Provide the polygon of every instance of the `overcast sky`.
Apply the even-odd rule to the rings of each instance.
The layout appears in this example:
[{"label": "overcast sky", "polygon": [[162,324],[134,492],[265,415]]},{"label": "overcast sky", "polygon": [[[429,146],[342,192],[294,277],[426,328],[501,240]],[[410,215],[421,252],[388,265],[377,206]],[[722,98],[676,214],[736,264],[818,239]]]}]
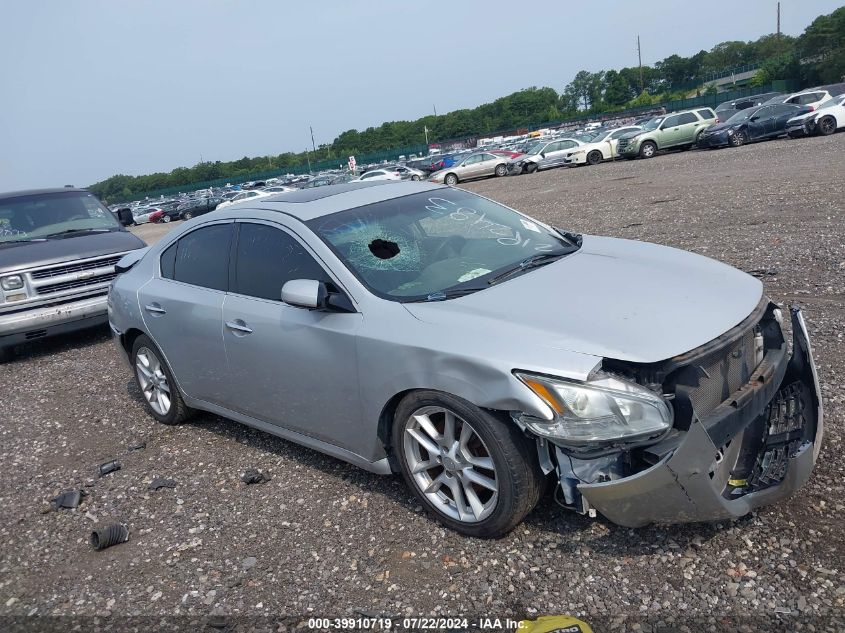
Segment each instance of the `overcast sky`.
[{"label": "overcast sky", "polygon": [[[776,29],[776,1],[768,0],[699,3],[665,0],[594,0],[590,2],[466,0],[448,2],[217,0],[3,0],[0,50],[0,191],[45,186],[88,185],[117,173],[140,174],[194,165],[200,160],[223,160],[301,150],[310,144],[309,124],[318,144],[332,141],[340,131],[426,115],[475,106],[528,86],[549,86],[560,91],[580,68],[592,71],[636,65],[636,34],[642,34],[643,63],[650,64],[674,53],[689,55],[725,40],[752,40]],[[782,0],[782,31],[797,36],[816,16],[834,11],[843,0]]]}]

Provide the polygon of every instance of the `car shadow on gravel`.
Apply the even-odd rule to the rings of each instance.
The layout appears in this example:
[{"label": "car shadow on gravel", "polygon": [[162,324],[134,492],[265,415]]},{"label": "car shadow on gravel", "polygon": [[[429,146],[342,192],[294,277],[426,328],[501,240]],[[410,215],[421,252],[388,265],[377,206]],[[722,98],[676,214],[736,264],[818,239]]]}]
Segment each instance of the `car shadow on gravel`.
[{"label": "car shadow on gravel", "polygon": [[11,366],[29,360],[36,360],[73,350],[82,350],[94,347],[106,342],[110,339],[110,330],[107,324],[102,325],[64,335],[33,340],[15,346],[9,359],[2,364]]}]

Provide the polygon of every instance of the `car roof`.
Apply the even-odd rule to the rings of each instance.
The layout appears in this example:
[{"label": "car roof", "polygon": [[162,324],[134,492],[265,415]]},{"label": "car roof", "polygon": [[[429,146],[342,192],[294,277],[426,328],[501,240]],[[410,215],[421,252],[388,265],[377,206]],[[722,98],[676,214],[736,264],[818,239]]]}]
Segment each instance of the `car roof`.
[{"label": "car roof", "polygon": [[414,194],[444,189],[444,185],[425,182],[383,181],[356,181],[340,184],[275,194],[257,200],[249,206],[247,202],[224,209],[223,214],[234,217],[250,209],[257,209],[281,212],[296,218],[304,222],[319,217],[345,210]]},{"label": "car roof", "polygon": [[0,192],[0,199],[12,198],[26,196],[50,194],[55,193],[76,192],[91,193],[86,190],[72,187],[62,187],[60,188],[48,188],[38,189],[22,190],[6,192]]}]

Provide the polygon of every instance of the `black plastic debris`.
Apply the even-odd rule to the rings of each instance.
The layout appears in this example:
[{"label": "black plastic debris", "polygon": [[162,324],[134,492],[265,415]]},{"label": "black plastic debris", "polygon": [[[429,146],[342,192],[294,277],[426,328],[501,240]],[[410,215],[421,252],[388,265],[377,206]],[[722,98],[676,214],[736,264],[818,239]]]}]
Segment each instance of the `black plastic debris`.
[{"label": "black plastic debris", "polygon": [[761,278],[769,276],[773,277],[779,275],[779,270],[775,268],[760,268],[758,269],[752,269],[746,271],[748,274],[758,278]]},{"label": "black plastic debris", "polygon": [[84,490],[70,490],[63,492],[53,499],[50,502],[54,510],[65,509],[73,509],[79,506],[82,500],[87,494]]},{"label": "black plastic debris", "polygon": [[148,490],[156,491],[162,488],[175,488],[177,483],[173,480],[159,477],[155,477],[152,481],[148,486]]},{"label": "black plastic debris", "polygon": [[400,248],[396,242],[379,239],[374,239],[368,246],[372,254],[381,259],[389,259],[399,254]]},{"label": "black plastic debris", "polygon": [[147,442],[143,441],[129,446],[128,449],[129,452],[134,452],[144,450],[146,447],[146,443]]},{"label": "black plastic debris", "polygon": [[117,460],[112,460],[99,465],[99,476],[102,477],[113,472],[120,470],[122,466]]},{"label": "black plastic debris", "polygon": [[127,526],[119,523],[115,523],[107,526],[100,527],[92,531],[89,542],[93,550],[99,551],[107,548],[127,541],[129,537],[129,531]]},{"label": "black plastic debris", "polygon": [[241,477],[241,480],[248,485],[254,484],[258,484],[266,482],[270,480],[270,477],[261,472],[256,469],[247,469]]}]

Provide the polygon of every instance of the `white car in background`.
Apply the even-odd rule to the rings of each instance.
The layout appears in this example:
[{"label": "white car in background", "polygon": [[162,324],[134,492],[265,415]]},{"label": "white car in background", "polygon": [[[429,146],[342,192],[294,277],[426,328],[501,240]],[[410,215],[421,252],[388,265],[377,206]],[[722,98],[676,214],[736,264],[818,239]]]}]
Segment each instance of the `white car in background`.
[{"label": "white car in background", "polygon": [[378,169],[363,173],[357,180],[360,181],[369,180],[373,181],[378,180],[403,180],[402,175],[397,171],[389,169]]},{"label": "white car in background", "polygon": [[617,147],[619,138],[628,133],[643,130],[638,126],[627,126],[600,131],[597,136],[567,154],[564,162],[568,165],[595,165],[605,160],[609,160],[618,157]]},{"label": "white car in background", "polygon": [[826,101],[820,105],[816,111],[811,112],[791,118],[787,123],[786,132],[791,137],[814,134],[827,135],[832,134],[845,126],[845,94],[841,94]]},{"label": "white car in background", "polygon": [[156,207],[140,207],[132,210],[133,216],[133,220],[136,225],[141,224],[150,223],[150,217],[153,213],[162,210]]},{"label": "white car in background", "polygon": [[789,95],[776,97],[766,102],[768,104],[777,103],[781,103],[806,106],[815,110],[819,108],[821,104],[826,102],[833,97],[825,88],[814,88],[795,93]]},{"label": "white car in background", "polygon": [[248,200],[254,200],[274,195],[274,192],[266,192],[255,190],[251,190],[242,192],[231,199],[220,203],[216,208],[219,209]]}]

